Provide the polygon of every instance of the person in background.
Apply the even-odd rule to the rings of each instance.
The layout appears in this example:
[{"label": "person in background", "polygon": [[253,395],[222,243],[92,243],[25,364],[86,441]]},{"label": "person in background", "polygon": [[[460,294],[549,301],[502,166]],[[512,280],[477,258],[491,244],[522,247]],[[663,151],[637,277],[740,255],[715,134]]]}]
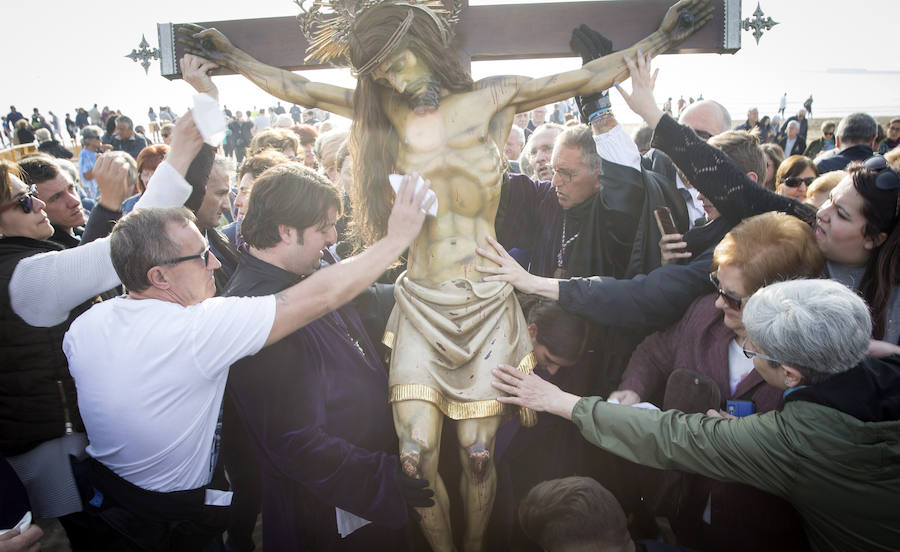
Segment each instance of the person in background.
[{"label": "person in background", "polygon": [[122,205],[122,211],[124,215],[132,210],[139,199],[146,189],[150,179],[169,151],[169,146],[162,144],[146,146],[138,155],[136,162],[136,173],[138,178],[136,183],[137,193],[125,200]]},{"label": "person in background", "polygon": [[162,123],[160,130],[160,135],[164,144],[167,145],[171,145],[171,136],[175,126],[173,123]]},{"label": "person in background", "polygon": [[874,155],[874,148],[876,144],[876,138],[879,126],[876,120],[868,113],[856,112],[848,115],[841,119],[837,129],[836,146],[838,153],[834,155],[820,160],[816,163],[820,174],[826,173],[830,171],[845,169],[852,161],[865,161]]},{"label": "person in background", "polygon": [[343,143],[347,141],[350,132],[345,130],[335,129],[320,134],[317,138],[314,145],[313,151],[319,167],[319,172],[327,177],[332,184],[337,184],[339,179],[339,172],[337,168],[336,161],[338,151]]},{"label": "person in background", "polygon": [[802,155],[792,155],[783,161],[776,172],[776,193],[794,198],[801,202],[806,199],[807,191],[808,187],[818,175],[816,167],[810,158]]},{"label": "person in background", "polygon": [[79,155],[79,172],[81,175],[82,186],[90,199],[96,199],[99,195],[99,191],[97,183],[93,176],[93,167],[96,163],[97,157],[100,152],[110,151],[112,147],[103,143],[101,138],[102,130],[96,126],[91,125],[84,127],[81,131],[81,139],[82,149]]},{"label": "person in background", "polygon": [[883,155],[894,148],[900,145],[900,118],[894,118],[889,123],[885,139],[880,142],[878,146],[878,153]]},{"label": "person in background", "polygon": [[276,149],[266,149],[252,156],[246,158],[239,168],[237,176],[238,184],[238,190],[233,203],[234,211],[234,221],[222,228],[222,232],[234,246],[240,248],[243,243],[241,232],[242,221],[247,212],[251,190],[256,179],[268,169],[277,165],[289,162],[291,159]]},{"label": "person in background", "polygon": [[795,155],[802,155],[806,148],[805,139],[800,133],[801,124],[796,119],[785,123],[786,132],[776,141],[788,157]]},{"label": "person in background", "polygon": [[48,154],[56,158],[71,159],[74,154],[69,150],[61,145],[59,141],[53,138],[49,130],[41,128],[36,131],[35,135],[39,143],[38,150]]},{"label": "person in background", "polygon": [[14,141],[13,139],[15,145],[21,145],[32,144],[35,140],[35,136],[26,118],[22,118],[15,122]]},{"label": "person in background", "polygon": [[[315,156],[313,152],[313,148],[318,137],[318,132],[315,127],[309,124],[303,124],[293,128],[294,132],[300,137],[300,151],[302,155],[302,159],[305,166],[313,169],[317,168]],[[306,110],[305,114],[313,113],[313,110]]]},{"label": "person in background", "polygon": [[776,172],[785,158],[784,151],[779,145],[772,143],[765,143],[760,146],[765,154],[767,163],[765,178],[762,184],[766,188],[774,192],[776,188]]},{"label": "person in background", "polygon": [[821,126],[822,137],[809,143],[804,154],[807,158],[815,159],[820,153],[833,150],[836,146],[835,134],[836,124],[832,121],[824,121]]}]

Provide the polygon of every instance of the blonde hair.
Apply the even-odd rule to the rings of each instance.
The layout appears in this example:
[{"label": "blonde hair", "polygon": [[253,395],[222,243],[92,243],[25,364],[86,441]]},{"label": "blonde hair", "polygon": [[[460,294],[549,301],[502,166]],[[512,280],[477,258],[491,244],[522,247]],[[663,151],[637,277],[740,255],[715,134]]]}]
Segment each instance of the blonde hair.
[{"label": "blonde hair", "polygon": [[827,194],[831,192],[831,190],[839,184],[842,179],[848,175],[847,171],[839,170],[826,173],[816,178],[810,185],[807,190],[807,199],[817,194]]}]

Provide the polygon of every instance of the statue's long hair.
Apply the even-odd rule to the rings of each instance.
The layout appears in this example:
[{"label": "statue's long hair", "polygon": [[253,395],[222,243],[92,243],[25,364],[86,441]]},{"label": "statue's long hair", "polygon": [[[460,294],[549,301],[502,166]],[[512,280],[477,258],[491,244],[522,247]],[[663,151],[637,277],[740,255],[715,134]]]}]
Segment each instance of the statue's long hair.
[{"label": "statue's long hair", "polygon": [[[399,135],[390,122],[383,106],[384,100],[396,92],[375,83],[370,74],[359,76],[353,99],[354,109],[350,140],[350,150],[353,160],[354,177],[350,192],[353,216],[353,233],[358,245],[370,245],[385,235],[394,195],[388,181],[388,175],[394,170],[399,148]],[[440,32],[433,20],[419,9],[412,9],[415,17],[405,37],[394,51],[408,48],[432,70],[440,86],[454,92],[470,91],[473,83],[471,77],[455,53],[443,45]],[[401,24],[411,8],[388,3],[368,9],[358,16],[350,41],[350,57],[354,67],[361,67],[376,55]]]}]

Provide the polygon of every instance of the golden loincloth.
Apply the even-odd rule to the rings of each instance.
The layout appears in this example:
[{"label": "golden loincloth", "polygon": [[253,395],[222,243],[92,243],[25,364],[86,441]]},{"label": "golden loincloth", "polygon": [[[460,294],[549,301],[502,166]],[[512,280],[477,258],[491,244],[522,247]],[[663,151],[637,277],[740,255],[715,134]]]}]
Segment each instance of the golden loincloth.
[{"label": "golden loincloth", "polygon": [[[397,280],[395,290],[396,304],[388,321],[383,343],[392,349],[390,373],[390,401],[421,400],[434,404],[448,417],[455,420],[489,417],[503,414],[505,405],[496,401],[497,396],[504,395],[490,385],[495,379],[490,371],[501,363],[509,364],[528,374],[535,368],[532,347],[525,320],[511,285],[499,282],[475,282],[460,280],[444,282],[436,289],[423,286],[407,279],[405,271]],[[532,425],[537,421],[533,411],[521,409],[520,415],[523,425]]]}]

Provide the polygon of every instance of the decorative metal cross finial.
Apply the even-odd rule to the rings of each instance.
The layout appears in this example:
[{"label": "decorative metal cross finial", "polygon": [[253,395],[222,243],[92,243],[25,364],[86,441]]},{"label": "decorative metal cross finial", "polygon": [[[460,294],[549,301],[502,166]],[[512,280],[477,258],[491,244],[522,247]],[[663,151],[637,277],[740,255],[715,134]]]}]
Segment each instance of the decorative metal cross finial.
[{"label": "decorative metal cross finial", "polygon": [[156,60],[160,59],[160,52],[158,48],[154,48],[151,50],[145,37],[142,33],[142,39],[139,45],[139,49],[133,49],[130,53],[125,56],[135,62],[141,61],[141,65],[145,70],[145,74],[149,74],[150,59],[155,59]]},{"label": "decorative metal cross finial", "polygon": [[757,44],[758,44],[764,28],[767,31],[779,23],[775,21],[770,17],[762,18],[765,14],[761,9],[759,2],[753,14],[753,19],[748,17],[742,21],[742,29],[747,30],[754,29],[753,35]]}]

